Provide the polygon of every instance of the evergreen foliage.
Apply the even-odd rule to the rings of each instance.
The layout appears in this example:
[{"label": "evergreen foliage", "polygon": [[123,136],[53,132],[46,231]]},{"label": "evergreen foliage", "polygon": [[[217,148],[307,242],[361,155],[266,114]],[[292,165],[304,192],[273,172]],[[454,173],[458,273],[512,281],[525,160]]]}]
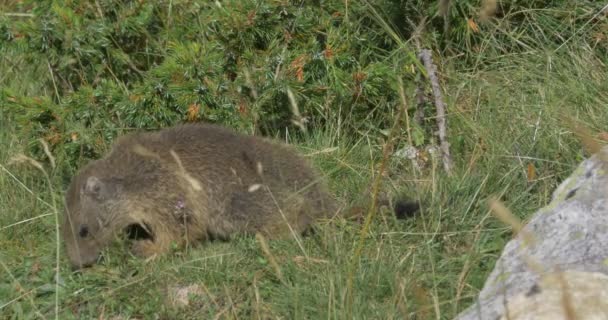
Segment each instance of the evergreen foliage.
[{"label": "evergreen foliage", "polygon": [[[412,90],[417,66],[415,60],[416,48],[407,42],[420,22],[429,20],[421,43],[463,56],[464,63],[480,63],[476,52],[483,50],[476,23],[483,9],[477,1],[459,1],[446,6],[443,1],[378,1],[374,2],[312,1],[141,1],[104,0],[100,1],[25,1],[21,6],[30,8],[34,16],[24,19],[5,17],[0,21],[0,46],[23,55],[25,64],[47,66],[51,76],[44,78],[47,91],[55,94],[42,97],[28,97],[4,88],[0,94],[0,101],[22,124],[24,133],[35,139],[42,136],[54,147],[64,148],[70,155],[70,163],[82,156],[95,157],[102,153],[100,139],[106,141],[116,135],[121,128],[159,128],[186,121],[209,121],[269,134],[294,126],[293,102],[288,99],[288,90],[293,91],[301,120],[317,125],[340,118],[349,130],[379,130],[388,128],[395,108],[400,102],[396,85],[398,76],[404,78],[408,90]],[[517,38],[494,30],[503,41],[502,51],[525,50],[534,40],[534,30],[526,31],[526,12],[518,11],[525,6],[542,7],[545,1],[513,1],[502,2],[496,9],[498,17],[509,17],[501,22],[515,32],[522,29]],[[545,19],[564,19],[568,12],[545,9]],[[543,36],[563,37],[574,36],[573,30],[559,30]],[[596,10],[599,4],[589,3],[574,6],[579,10]],[[553,6],[562,6],[566,1],[554,1]]]}]

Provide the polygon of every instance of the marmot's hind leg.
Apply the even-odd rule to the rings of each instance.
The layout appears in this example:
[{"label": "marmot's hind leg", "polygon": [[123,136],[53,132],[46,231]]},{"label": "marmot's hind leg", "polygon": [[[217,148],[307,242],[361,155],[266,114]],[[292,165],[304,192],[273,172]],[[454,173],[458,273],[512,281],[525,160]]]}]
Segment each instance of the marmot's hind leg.
[{"label": "marmot's hind leg", "polygon": [[285,196],[285,201],[282,201],[279,205],[275,204],[272,213],[273,219],[266,224],[263,229],[264,234],[271,238],[283,237],[287,237],[295,235],[303,235],[311,226],[315,222],[315,218],[323,214],[320,212],[314,212],[314,208],[309,199],[299,195],[293,195],[291,196]]}]

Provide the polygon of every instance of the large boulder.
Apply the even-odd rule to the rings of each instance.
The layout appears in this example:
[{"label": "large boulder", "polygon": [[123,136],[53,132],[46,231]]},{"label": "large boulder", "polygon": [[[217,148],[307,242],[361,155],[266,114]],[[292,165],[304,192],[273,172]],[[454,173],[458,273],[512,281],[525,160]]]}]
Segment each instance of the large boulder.
[{"label": "large boulder", "polygon": [[466,310],[455,318],[459,320],[486,319],[494,320],[503,319],[515,320],[532,319],[608,319],[608,146],[601,151],[583,162],[570,177],[561,184],[554,193],[550,204],[537,212],[517,236],[507,244],[502,254],[480,293],[478,300]]}]

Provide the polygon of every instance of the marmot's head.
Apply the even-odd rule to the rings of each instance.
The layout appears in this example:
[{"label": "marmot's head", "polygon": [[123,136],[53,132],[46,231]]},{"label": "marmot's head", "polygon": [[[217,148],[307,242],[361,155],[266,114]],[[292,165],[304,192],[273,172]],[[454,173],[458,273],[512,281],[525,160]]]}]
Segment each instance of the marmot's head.
[{"label": "marmot's head", "polygon": [[146,229],[144,224],[130,214],[132,209],[123,191],[123,181],[116,178],[109,178],[97,175],[90,169],[84,170],[73,179],[66,195],[66,210],[62,225],[62,232],[70,262],[75,269],[90,266],[98,261],[101,251],[118,235],[127,235],[141,240],[142,238],[151,239],[151,234]]}]

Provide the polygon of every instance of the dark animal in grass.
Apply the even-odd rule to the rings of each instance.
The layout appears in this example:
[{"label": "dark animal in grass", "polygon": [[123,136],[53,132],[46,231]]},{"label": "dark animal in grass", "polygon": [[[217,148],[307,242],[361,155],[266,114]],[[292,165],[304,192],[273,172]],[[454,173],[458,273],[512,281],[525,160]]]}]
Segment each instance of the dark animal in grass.
[{"label": "dark animal in grass", "polygon": [[289,146],[258,137],[242,135],[214,124],[183,125],[154,132],[135,133],[119,138],[108,155],[87,165],[73,178],[66,195],[66,211],[62,224],[62,231],[69,259],[74,268],[87,267],[97,262],[100,252],[118,237],[126,235],[134,255],[145,257],[166,252],[174,245],[181,247],[211,239],[228,239],[235,234],[253,234],[259,232],[270,238],[303,233],[318,219],[334,215],[337,209],[336,203],[313,168]]}]

